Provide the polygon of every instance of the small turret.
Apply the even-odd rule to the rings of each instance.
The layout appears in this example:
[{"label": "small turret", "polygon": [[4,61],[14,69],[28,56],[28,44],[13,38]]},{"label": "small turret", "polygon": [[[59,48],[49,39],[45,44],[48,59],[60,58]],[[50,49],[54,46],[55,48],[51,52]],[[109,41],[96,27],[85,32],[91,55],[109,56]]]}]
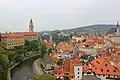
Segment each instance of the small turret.
[{"label": "small turret", "polygon": [[32,19],[30,21],[29,28],[29,32],[34,32],[34,27]]},{"label": "small turret", "polygon": [[117,20],[117,29],[116,32],[118,36],[120,33],[119,24]]}]

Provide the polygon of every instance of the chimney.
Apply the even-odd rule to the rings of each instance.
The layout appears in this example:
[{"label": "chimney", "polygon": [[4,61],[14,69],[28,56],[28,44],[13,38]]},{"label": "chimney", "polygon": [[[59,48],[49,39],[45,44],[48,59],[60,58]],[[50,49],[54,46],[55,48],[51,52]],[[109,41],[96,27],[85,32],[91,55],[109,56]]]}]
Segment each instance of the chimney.
[{"label": "chimney", "polygon": [[7,31],[5,31],[5,34],[7,34]]}]

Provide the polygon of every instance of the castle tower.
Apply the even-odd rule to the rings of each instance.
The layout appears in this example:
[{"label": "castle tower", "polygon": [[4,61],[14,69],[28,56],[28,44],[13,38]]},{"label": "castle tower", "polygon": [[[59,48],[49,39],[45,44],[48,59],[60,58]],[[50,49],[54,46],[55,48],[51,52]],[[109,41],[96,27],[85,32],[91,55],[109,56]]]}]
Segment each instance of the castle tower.
[{"label": "castle tower", "polygon": [[116,32],[118,36],[120,33],[119,23],[117,21],[117,27]]},{"label": "castle tower", "polygon": [[32,19],[30,21],[29,28],[29,32],[34,32],[34,27]]}]

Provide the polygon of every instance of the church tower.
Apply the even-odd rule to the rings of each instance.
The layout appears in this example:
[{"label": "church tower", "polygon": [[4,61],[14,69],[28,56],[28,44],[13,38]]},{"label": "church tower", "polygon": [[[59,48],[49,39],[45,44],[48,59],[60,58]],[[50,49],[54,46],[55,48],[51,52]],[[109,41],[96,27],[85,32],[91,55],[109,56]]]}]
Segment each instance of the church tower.
[{"label": "church tower", "polygon": [[34,27],[32,19],[30,21],[29,28],[29,32],[34,32]]},{"label": "church tower", "polygon": [[119,23],[117,21],[117,27],[116,32],[118,36],[120,33]]}]

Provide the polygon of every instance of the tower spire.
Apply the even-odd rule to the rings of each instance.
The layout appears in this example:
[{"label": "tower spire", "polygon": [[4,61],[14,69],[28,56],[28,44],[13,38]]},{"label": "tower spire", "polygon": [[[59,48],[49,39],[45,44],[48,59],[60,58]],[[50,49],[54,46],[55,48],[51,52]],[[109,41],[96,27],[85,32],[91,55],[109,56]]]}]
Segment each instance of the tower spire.
[{"label": "tower spire", "polygon": [[30,24],[31,22],[33,25],[32,17],[30,20]]},{"label": "tower spire", "polygon": [[119,22],[117,20],[117,27],[119,27]]},{"label": "tower spire", "polygon": [[120,33],[119,24],[117,20],[117,27],[116,30],[117,28],[116,32],[118,36]]},{"label": "tower spire", "polygon": [[29,27],[29,32],[34,32],[34,27],[33,22],[31,17]]}]

